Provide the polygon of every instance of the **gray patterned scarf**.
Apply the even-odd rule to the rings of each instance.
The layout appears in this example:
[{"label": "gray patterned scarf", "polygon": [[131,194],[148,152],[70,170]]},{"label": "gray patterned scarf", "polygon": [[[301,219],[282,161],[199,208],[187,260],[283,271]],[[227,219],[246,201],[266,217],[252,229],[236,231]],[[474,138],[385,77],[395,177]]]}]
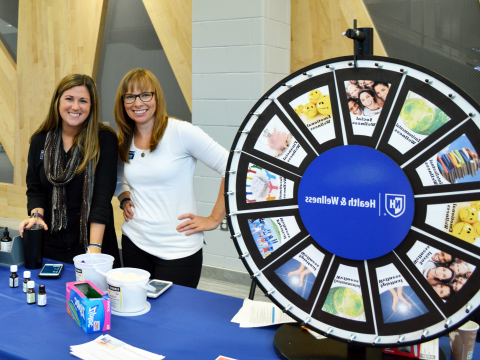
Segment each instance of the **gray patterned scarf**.
[{"label": "gray patterned scarf", "polygon": [[[52,204],[52,231],[55,232],[67,228],[67,207],[66,190],[65,186],[72,180],[78,167],[82,160],[82,156],[78,146],[74,146],[73,153],[70,159],[64,168],[64,162],[62,134],[62,129],[59,127],[48,132],[46,139],[44,153],[44,167],[46,176],[49,182],[53,185]],[[89,243],[88,236],[88,220],[93,193],[94,181],[94,177],[93,160],[90,160],[87,165],[83,173],[82,198],[80,217],[80,237],[79,241],[87,247]]]}]

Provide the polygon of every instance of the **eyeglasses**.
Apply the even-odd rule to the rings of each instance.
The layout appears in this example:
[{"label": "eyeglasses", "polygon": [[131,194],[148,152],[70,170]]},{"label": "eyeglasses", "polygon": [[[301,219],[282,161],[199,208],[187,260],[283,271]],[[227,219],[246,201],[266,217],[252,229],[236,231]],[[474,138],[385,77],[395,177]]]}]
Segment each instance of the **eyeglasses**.
[{"label": "eyeglasses", "polygon": [[148,102],[152,100],[154,92],[145,92],[138,95],[130,94],[125,94],[123,97],[123,101],[127,104],[131,104],[135,102],[137,97],[143,102]]}]

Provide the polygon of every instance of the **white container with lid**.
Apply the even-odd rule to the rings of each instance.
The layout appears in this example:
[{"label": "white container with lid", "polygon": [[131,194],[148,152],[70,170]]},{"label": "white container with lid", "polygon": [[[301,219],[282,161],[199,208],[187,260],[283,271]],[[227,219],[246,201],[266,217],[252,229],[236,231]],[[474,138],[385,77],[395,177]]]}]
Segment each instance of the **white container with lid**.
[{"label": "white container with lid", "polygon": [[[149,285],[148,284],[150,276],[150,272],[135,268],[118,268],[108,271],[107,274],[108,294],[111,300],[112,310],[118,312],[126,312],[128,313],[139,312],[145,309],[147,305],[147,290],[153,291],[156,289]],[[114,276],[119,273],[125,275],[125,277]],[[132,275],[130,279],[128,278],[128,274],[133,274],[137,276]]]},{"label": "white container with lid", "polygon": [[115,260],[113,256],[106,254],[97,253],[93,254],[84,254],[75,256],[73,259],[75,267],[76,277],[76,281],[82,281],[89,280],[101,290],[106,293],[107,291],[107,283],[105,277],[95,270],[98,270],[104,273],[112,269],[114,260]]}]

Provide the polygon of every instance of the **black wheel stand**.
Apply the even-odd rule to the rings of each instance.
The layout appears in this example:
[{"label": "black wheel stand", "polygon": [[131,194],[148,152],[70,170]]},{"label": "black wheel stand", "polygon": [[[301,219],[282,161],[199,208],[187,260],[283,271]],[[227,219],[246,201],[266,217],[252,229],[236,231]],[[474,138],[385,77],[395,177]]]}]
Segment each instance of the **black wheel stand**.
[{"label": "black wheel stand", "polygon": [[[345,343],[329,339],[317,340],[307,331],[301,328],[300,324],[283,324],[276,332],[274,338],[274,350],[281,360],[379,360],[395,360],[412,359],[403,356],[387,354],[382,352],[382,348],[362,347],[351,346]],[[445,356],[440,349],[440,360],[446,360]]]}]

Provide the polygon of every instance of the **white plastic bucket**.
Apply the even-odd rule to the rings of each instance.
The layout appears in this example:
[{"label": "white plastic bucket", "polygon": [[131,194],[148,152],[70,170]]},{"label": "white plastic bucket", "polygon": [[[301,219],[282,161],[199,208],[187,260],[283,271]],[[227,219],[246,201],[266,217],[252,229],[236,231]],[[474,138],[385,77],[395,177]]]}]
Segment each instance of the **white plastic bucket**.
[{"label": "white plastic bucket", "polygon": [[105,273],[112,269],[114,260],[113,256],[105,254],[81,254],[83,255],[78,255],[73,259],[75,267],[76,275],[76,281],[80,281],[89,280],[101,290],[106,293],[108,289],[107,284],[106,278],[94,270],[97,269]]},{"label": "white plastic bucket", "polygon": [[[109,271],[107,274],[108,294],[111,300],[111,307],[113,311],[130,313],[139,312],[145,309],[147,297],[147,289],[155,290],[148,283],[150,277],[150,273],[144,270],[133,268],[118,268]],[[124,280],[110,275],[116,272],[120,272],[126,274],[133,273],[144,278],[137,280]]]}]

